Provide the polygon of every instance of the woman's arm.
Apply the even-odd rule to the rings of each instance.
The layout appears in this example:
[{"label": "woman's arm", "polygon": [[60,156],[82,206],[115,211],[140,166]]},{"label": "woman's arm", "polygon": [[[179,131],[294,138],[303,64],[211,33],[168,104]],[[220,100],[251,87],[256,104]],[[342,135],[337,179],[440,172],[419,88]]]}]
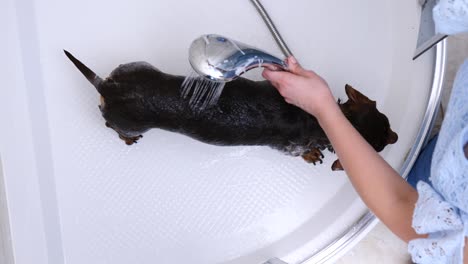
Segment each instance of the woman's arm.
[{"label": "woman's arm", "polygon": [[291,72],[276,72],[265,70],[263,76],[271,82],[285,98],[288,103],[292,103],[315,116],[328,137],[352,183],[362,199],[374,214],[391,230],[402,239],[406,241],[422,236],[416,234],[411,224],[413,213],[418,196],[417,191],[410,186],[362,137],[344,116],[337,105],[333,96],[325,81],[313,72],[301,68],[294,58],[290,57],[288,63]]},{"label": "woman's arm", "polygon": [[334,104],[327,107],[317,118],[332,144],[335,151],[352,184],[362,199],[373,213],[394,233],[406,242],[413,239],[422,236],[417,235],[412,227],[412,221],[414,209],[418,196],[417,191],[413,188],[369,145],[345,117],[337,105]]},{"label": "woman's arm", "polygon": [[464,264],[468,264],[468,237],[465,237],[464,255]]}]

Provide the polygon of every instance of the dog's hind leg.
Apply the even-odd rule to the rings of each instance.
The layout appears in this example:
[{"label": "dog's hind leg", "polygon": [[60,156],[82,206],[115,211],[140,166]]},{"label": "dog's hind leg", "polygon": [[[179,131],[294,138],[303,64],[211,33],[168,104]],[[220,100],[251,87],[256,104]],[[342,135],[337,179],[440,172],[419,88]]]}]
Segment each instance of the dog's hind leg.
[{"label": "dog's hind leg", "polygon": [[119,134],[119,138],[123,140],[127,145],[131,145],[135,143],[137,143],[138,140],[144,136],[140,135],[131,137],[125,136],[121,134]]},{"label": "dog's hind leg", "polygon": [[[118,133],[120,139],[122,139],[127,145],[131,145],[135,143],[138,143],[138,140],[143,137],[143,135],[137,132],[131,133],[126,133],[122,132],[115,128],[108,122],[106,120],[105,124],[107,128],[108,127],[114,130],[114,131]],[[145,131],[141,132],[142,133]]]}]

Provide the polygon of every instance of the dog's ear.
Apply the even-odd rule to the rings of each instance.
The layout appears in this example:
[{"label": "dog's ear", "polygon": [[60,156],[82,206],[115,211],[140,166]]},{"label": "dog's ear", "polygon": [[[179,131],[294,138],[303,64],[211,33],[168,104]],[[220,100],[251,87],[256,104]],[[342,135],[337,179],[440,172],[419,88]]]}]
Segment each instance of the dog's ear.
[{"label": "dog's ear", "polygon": [[390,129],[387,140],[387,144],[392,144],[396,143],[398,139],[398,134],[391,130]]},{"label": "dog's ear", "polygon": [[347,95],[350,100],[356,103],[367,104],[371,104],[375,106],[376,104],[376,102],[371,100],[367,97],[358,91],[356,90],[351,86],[347,84],[345,86],[345,90]]},{"label": "dog's ear", "polygon": [[344,170],[344,169],[341,164],[339,160],[338,159],[334,161],[331,168],[333,172],[334,171],[337,171]]}]

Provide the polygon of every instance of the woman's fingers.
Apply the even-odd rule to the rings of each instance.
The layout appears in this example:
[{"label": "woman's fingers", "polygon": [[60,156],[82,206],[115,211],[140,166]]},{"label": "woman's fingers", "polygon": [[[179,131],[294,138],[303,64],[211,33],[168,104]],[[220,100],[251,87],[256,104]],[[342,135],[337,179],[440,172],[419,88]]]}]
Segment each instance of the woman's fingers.
[{"label": "woman's fingers", "polygon": [[315,73],[307,70],[302,67],[293,56],[287,57],[288,71],[277,71],[269,67],[265,68],[262,74],[263,77],[271,82],[275,82],[275,83],[284,85],[295,78],[302,77],[314,77]]},{"label": "woman's fingers", "polygon": [[287,58],[288,69],[291,73],[302,76],[306,77],[310,76],[310,72],[302,67],[298,62],[294,56],[291,56]]},{"label": "woman's fingers", "polygon": [[288,79],[288,75],[291,75],[291,73],[283,71],[273,71],[265,68],[262,74],[263,77],[273,83],[282,84]]},{"label": "woman's fingers", "polygon": [[272,64],[266,64],[262,66],[272,71],[277,71],[281,70],[279,67]]}]

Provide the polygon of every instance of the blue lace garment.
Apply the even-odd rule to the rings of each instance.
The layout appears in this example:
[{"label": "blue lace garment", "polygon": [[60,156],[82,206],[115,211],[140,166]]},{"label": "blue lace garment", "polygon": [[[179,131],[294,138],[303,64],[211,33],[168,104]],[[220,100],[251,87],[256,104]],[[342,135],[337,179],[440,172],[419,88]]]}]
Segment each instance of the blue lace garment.
[{"label": "blue lace garment", "polygon": [[433,16],[435,21],[436,27],[436,31],[440,33],[449,35],[456,34],[468,31],[468,0],[440,0],[433,10]]},{"label": "blue lace garment", "polygon": [[[413,227],[418,234],[428,234],[428,238],[411,240],[408,249],[414,262],[424,264],[436,264],[440,263],[459,264],[463,263],[463,254],[465,239],[468,235],[468,161],[464,154],[464,147],[468,142],[468,59],[461,67],[457,75],[447,111],[432,158],[430,176],[432,186],[422,180],[416,185],[419,195],[413,217]],[[433,15],[436,26],[436,31],[443,34],[453,34],[468,32],[468,0],[440,0],[433,10]]]},{"label": "blue lace garment", "polygon": [[432,158],[430,179],[433,187],[423,181],[418,182],[417,187],[419,195],[413,217],[413,227],[418,234],[429,234],[428,238],[411,240],[407,248],[412,256],[413,262],[426,264],[449,263],[458,264],[463,263],[463,253],[465,238],[468,234],[468,160],[464,154],[464,147],[468,142],[468,59],[460,68],[455,81],[447,111]]}]

